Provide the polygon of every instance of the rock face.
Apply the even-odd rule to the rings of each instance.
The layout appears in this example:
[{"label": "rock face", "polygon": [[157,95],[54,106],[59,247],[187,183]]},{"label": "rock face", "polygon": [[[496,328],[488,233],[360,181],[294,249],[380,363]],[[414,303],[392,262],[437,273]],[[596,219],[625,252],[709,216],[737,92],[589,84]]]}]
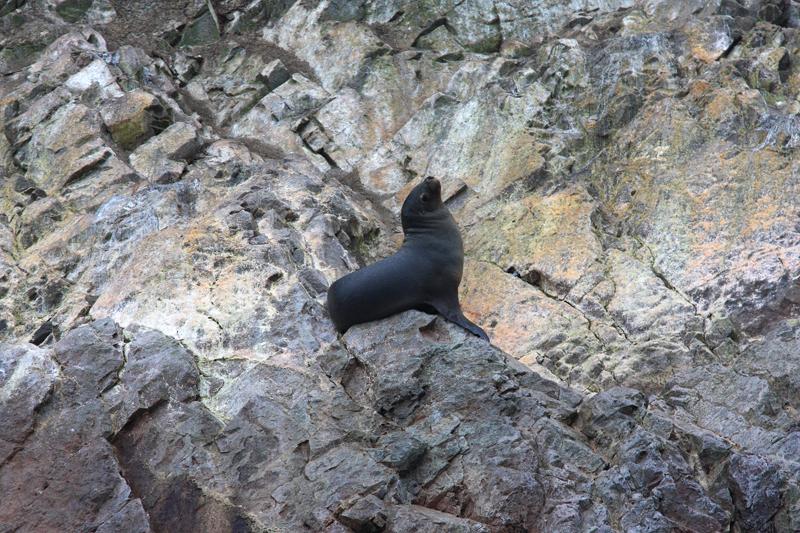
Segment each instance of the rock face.
[{"label": "rock face", "polygon": [[[405,1],[0,0],[0,489],[0,531],[210,531],[441,532],[592,531],[785,532],[800,531],[800,4],[796,1]],[[337,335],[323,305],[333,279],[393,252],[399,240],[399,204],[416,181],[429,173],[441,179],[447,204],[461,226],[467,255],[460,298],[466,313],[492,337],[493,347],[436,317],[413,311]]]}]

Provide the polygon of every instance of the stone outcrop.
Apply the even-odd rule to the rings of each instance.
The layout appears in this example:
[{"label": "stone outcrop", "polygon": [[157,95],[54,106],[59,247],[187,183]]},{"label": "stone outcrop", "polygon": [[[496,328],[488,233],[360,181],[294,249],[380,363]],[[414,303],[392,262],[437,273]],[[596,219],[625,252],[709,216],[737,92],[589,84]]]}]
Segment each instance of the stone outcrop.
[{"label": "stone outcrop", "polygon": [[[437,1],[55,0],[0,0],[0,495],[0,531],[450,531],[454,532],[595,531],[787,532],[800,530],[800,300],[800,4],[794,0]],[[400,240],[398,208],[413,183],[426,174],[441,178],[447,205],[462,227],[467,256],[461,298],[466,313],[492,337],[491,346],[436,317],[413,311],[337,335],[323,305],[333,279],[393,252]]]}]

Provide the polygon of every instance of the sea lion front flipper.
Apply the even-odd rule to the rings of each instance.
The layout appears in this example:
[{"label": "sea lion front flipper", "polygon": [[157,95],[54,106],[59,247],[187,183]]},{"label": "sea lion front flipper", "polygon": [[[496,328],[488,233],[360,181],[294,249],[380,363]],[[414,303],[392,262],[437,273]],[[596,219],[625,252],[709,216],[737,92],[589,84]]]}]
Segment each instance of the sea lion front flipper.
[{"label": "sea lion front flipper", "polygon": [[459,306],[454,307],[436,302],[432,304],[436,311],[447,320],[462,327],[471,333],[485,340],[490,344],[490,339],[483,329],[466,318],[463,314]]}]

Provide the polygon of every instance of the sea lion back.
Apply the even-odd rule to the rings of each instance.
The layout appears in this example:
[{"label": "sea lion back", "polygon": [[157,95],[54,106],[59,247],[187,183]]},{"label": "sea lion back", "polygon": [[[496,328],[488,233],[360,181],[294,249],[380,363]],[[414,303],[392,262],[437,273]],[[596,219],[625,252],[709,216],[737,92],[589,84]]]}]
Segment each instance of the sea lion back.
[{"label": "sea lion back", "polygon": [[337,330],[342,334],[353,325],[380,319],[411,308],[419,297],[416,288],[419,283],[415,278],[413,268],[406,254],[399,253],[385,259],[346,275],[333,283],[328,290],[327,299],[328,312]]}]

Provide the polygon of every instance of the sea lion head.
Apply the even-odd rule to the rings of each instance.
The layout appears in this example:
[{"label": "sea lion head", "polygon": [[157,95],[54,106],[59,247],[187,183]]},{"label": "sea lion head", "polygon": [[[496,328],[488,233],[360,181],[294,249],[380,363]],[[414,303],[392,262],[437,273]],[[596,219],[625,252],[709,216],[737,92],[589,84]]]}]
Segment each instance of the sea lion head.
[{"label": "sea lion head", "polygon": [[404,201],[401,211],[401,219],[404,229],[409,225],[413,225],[414,219],[426,218],[442,209],[443,205],[441,194],[441,184],[439,180],[429,175],[420,183],[413,188]]}]

